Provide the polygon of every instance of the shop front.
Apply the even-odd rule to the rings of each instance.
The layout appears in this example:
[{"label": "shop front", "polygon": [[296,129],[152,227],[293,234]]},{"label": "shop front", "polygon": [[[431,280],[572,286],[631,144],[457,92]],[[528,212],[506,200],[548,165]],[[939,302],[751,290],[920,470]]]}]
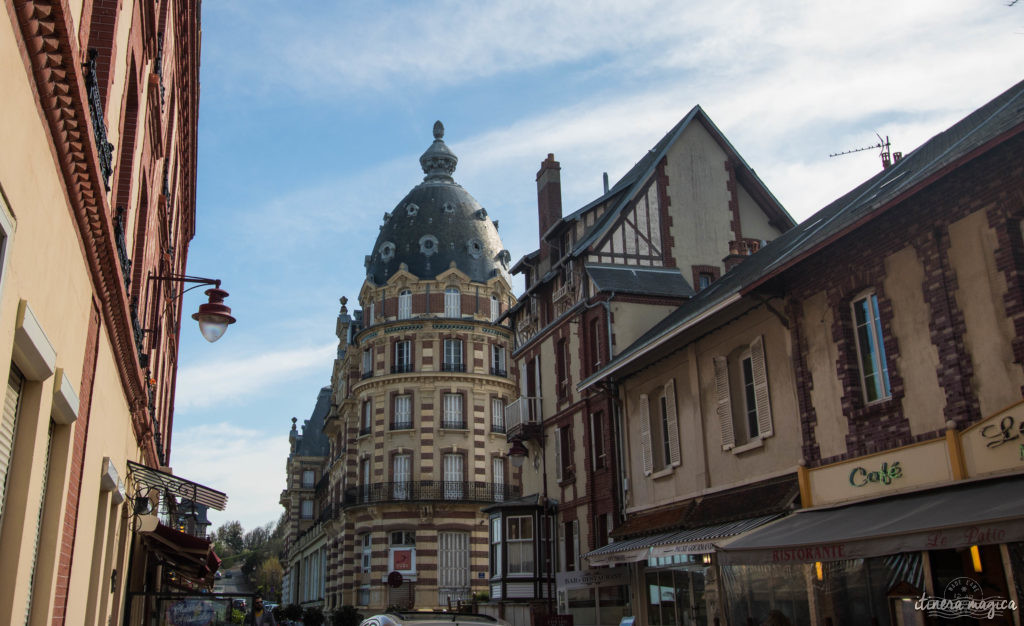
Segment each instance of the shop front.
[{"label": "shop front", "polygon": [[[619,541],[584,555],[591,566],[610,565],[609,572],[619,572],[629,586],[615,592],[625,594],[625,609],[634,611],[623,615],[635,617],[636,622],[652,625],[679,625],[694,626],[714,623],[714,617],[719,614],[719,588],[714,556],[717,541],[741,535],[778,518],[778,513],[763,516],[696,528],[671,531]],[[602,621],[585,623],[616,624],[619,621],[607,621],[602,614]]]},{"label": "shop front", "polygon": [[813,505],[731,541],[719,542],[718,557],[724,606],[730,624],[762,623],[771,618],[794,624],[855,624],[890,625],[947,623],[1021,625],[1020,605],[1024,566],[1024,436],[1017,414],[1024,405],[1016,405],[959,433],[950,429],[945,437],[810,470],[802,478],[803,497]]},{"label": "shop front", "polygon": [[628,568],[624,566],[592,569],[575,572],[558,572],[556,579],[559,603],[559,613],[572,615],[574,626],[619,624],[622,618],[633,614],[630,601]]}]

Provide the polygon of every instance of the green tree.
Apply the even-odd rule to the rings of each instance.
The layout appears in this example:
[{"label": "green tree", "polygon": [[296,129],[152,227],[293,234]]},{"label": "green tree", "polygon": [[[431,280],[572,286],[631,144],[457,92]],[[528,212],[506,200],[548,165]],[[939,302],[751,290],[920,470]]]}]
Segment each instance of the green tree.
[{"label": "green tree", "polygon": [[215,539],[225,547],[230,554],[237,554],[242,552],[245,548],[244,541],[244,531],[240,521],[234,520],[221,525],[215,532]]},{"label": "green tree", "polygon": [[270,556],[261,564],[255,575],[256,584],[262,588],[267,597],[272,597],[276,598],[281,589],[283,574],[283,568],[277,556]]}]

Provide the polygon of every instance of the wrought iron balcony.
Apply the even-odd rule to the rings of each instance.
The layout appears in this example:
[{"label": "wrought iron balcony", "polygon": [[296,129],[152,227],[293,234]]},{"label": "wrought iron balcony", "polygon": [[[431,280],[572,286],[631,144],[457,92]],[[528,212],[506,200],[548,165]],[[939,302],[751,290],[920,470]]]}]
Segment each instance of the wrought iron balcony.
[{"label": "wrought iron balcony", "polygon": [[359,436],[369,435],[371,431],[371,427],[367,426],[361,426],[359,432]]},{"label": "wrought iron balcony", "polygon": [[450,429],[465,430],[467,426],[465,418],[460,416],[461,417],[442,417],[441,426],[442,429]]},{"label": "wrought iron balcony", "polygon": [[373,376],[373,372],[374,371],[370,370],[368,371],[364,371],[361,376],[361,379],[364,380],[372,377]]},{"label": "wrought iron balcony", "polygon": [[461,362],[442,362],[442,371],[447,372],[466,372],[466,364]]},{"label": "wrought iron balcony", "polygon": [[115,241],[119,259],[126,292],[130,292],[131,274],[132,262],[128,253],[126,242],[126,211],[124,207],[119,205],[116,210],[113,223],[114,227]]},{"label": "wrought iron balcony", "polygon": [[112,173],[113,145],[108,142],[104,119],[103,103],[98,82],[96,62],[98,51],[90,47],[87,60],[83,65],[91,119],[94,132],[94,137],[98,153],[101,172],[106,190],[110,190],[109,179]]},{"label": "wrought iron balcony", "polygon": [[450,481],[423,480],[374,483],[348,488],[344,495],[343,506],[354,506],[390,502],[419,501],[500,502],[521,496],[521,489],[515,485],[474,481]]},{"label": "wrought iron balcony", "polygon": [[391,374],[409,373],[414,371],[414,367],[412,363],[402,363],[398,364],[392,365],[391,370]]},{"label": "wrought iron balcony", "polygon": [[492,366],[490,369],[491,375],[496,376],[503,377],[507,377],[507,372],[505,368],[500,368]]},{"label": "wrought iron balcony", "polygon": [[408,430],[413,428],[413,423],[411,418],[406,418],[402,419],[396,419],[390,423],[390,430]]}]

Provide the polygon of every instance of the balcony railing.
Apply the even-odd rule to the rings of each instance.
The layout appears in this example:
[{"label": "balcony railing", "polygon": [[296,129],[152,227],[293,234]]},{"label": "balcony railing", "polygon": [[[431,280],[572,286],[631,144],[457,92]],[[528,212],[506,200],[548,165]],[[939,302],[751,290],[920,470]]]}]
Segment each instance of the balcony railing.
[{"label": "balcony railing", "polygon": [[104,119],[103,103],[97,73],[97,61],[98,51],[91,47],[87,53],[87,59],[83,66],[88,97],[88,101],[101,172],[106,190],[110,190],[109,179],[112,173],[113,145],[108,142]]},{"label": "balcony railing", "polygon": [[454,429],[465,430],[467,427],[465,417],[443,417],[441,423],[441,428],[446,429]]},{"label": "balcony railing", "polygon": [[492,366],[490,370],[492,376],[496,376],[503,377],[507,377],[507,372],[505,368],[501,368]]},{"label": "balcony railing", "polygon": [[443,362],[442,365],[442,371],[447,372],[466,372],[466,367],[465,363]]},{"label": "balcony railing", "polygon": [[527,424],[540,424],[542,418],[541,401],[541,397],[520,397],[505,407],[505,424],[508,432]]},{"label": "balcony railing", "polygon": [[413,428],[412,418],[406,418],[404,419],[396,419],[390,423],[390,430],[408,430]]},{"label": "balcony railing", "polygon": [[399,364],[392,365],[391,370],[391,374],[409,373],[414,371],[413,363],[403,363]]},{"label": "balcony railing", "polygon": [[373,483],[347,489],[344,495],[343,505],[347,506],[404,501],[450,501],[473,502],[500,502],[521,496],[520,488],[515,485],[474,481],[452,481],[423,480],[419,481],[408,481]]},{"label": "balcony railing", "polygon": [[359,436],[369,435],[371,431],[371,427],[367,426],[361,426],[359,432]]},{"label": "balcony railing", "polygon": [[361,379],[364,380],[372,377],[373,376],[373,372],[374,371],[370,370],[368,371],[364,371],[361,375]]}]

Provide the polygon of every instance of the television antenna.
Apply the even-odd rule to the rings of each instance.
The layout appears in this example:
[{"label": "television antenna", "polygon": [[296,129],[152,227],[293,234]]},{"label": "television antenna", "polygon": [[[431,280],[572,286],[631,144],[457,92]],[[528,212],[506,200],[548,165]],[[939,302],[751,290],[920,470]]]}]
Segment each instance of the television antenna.
[{"label": "television antenna", "polygon": [[830,158],[858,152],[876,149],[880,150],[879,155],[882,161],[883,168],[888,168],[893,162],[893,156],[897,163],[902,157],[902,152],[890,153],[891,144],[888,135],[883,139],[877,132],[878,143],[872,145],[830,154]]}]

